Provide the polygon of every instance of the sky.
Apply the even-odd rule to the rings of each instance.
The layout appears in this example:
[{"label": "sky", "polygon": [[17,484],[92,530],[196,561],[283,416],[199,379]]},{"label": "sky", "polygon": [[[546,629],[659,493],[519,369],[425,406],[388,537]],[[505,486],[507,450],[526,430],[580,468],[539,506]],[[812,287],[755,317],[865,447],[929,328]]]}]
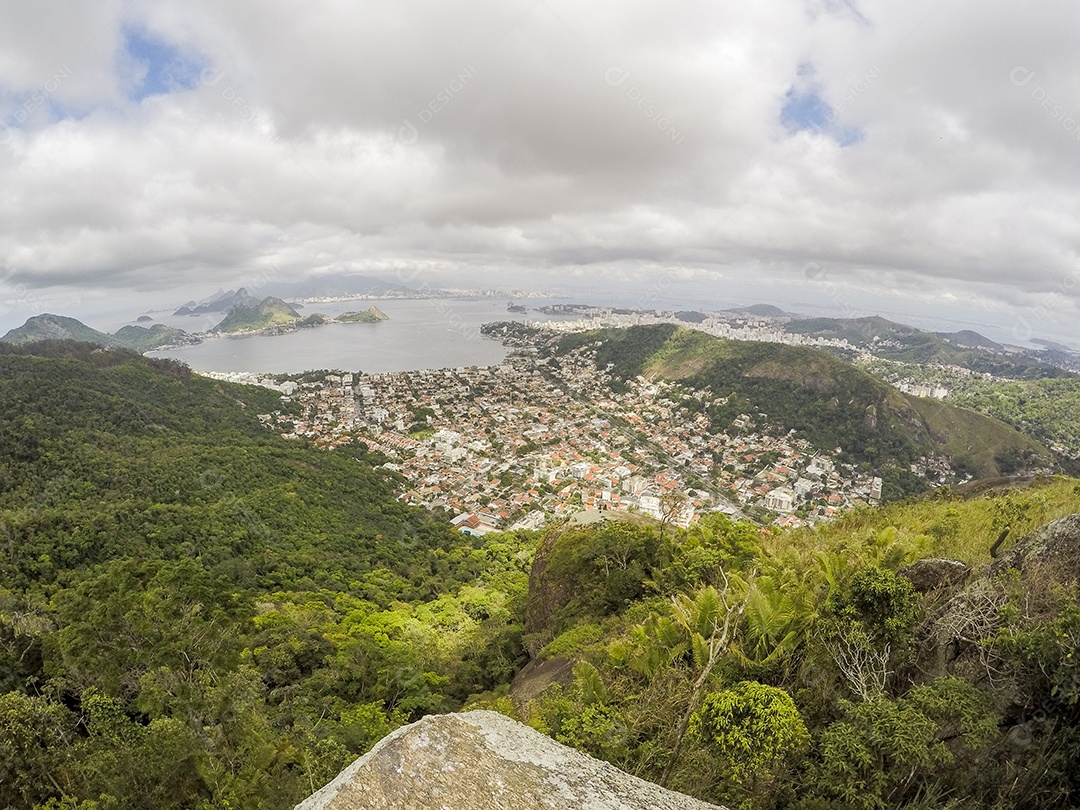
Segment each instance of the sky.
[{"label": "sky", "polygon": [[76,315],[101,309],[169,307],[228,288],[351,270],[432,287],[450,284],[618,295],[646,306],[677,300],[766,301],[851,315],[885,312],[989,324],[1016,343],[1046,335],[1080,344],[1080,17],[1073,2],[772,0],[751,3],[534,0],[456,3],[236,0],[9,0],[0,6],[0,327],[7,329],[42,311]]}]

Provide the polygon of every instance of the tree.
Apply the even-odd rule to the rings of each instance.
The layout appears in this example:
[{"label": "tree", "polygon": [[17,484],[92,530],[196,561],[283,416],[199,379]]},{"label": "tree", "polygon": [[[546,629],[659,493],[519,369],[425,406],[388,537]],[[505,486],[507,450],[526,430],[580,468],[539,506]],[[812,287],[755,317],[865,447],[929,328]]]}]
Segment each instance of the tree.
[{"label": "tree", "polygon": [[672,752],[659,781],[660,786],[666,786],[680,755],[691,717],[697,709],[710,676],[730,646],[749,597],[748,591],[737,604],[733,599],[734,589],[724,573],[725,588],[721,591],[711,586],[701,589],[694,599],[682,594],[673,599],[673,617],[689,638],[689,645],[698,674],[693,684],[691,696],[677,727]]},{"label": "tree", "polygon": [[796,706],[790,696],[782,690],[753,681],[743,681],[732,688],[705,697],[701,710],[691,717],[690,733],[717,752],[724,762],[733,782],[746,790],[752,802],[760,806],[770,806],[775,780],[791,760],[809,748],[810,736]]},{"label": "tree", "polygon": [[0,807],[30,807],[74,788],[71,776],[72,747],[77,739],[77,717],[64,707],[41,698],[11,692],[0,697]]},{"label": "tree", "polygon": [[745,613],[745,642],[738,651],[748,664],[767,667],[791,654],[804,642],[816,617],[816,606],[811,592],[803,581],[790,569],[782,570],[758,576],[750,590]]},{"label": "tree", "polygon": [[[958,678],[944,677],[926,685],[915,687],[903,698],[894,700],[884,696],[858,704],[842,702],[846,717],[827,727],[821,741],[821,758],[816,779],[820,793],[849,807],[876,810],[904,805],[906,799],[937,787],[947,788],[941,768],[954,764],[957,751],[978,749],[998,734],[997,717],[991,710],[991,701],[970,684]],[[980,763],[974,760],[969,763],[970,771],[947,780],[950,784],[969,786]]]},{"label": "tree", "polygon": [[669,523],[674,521],[681,515],[689,501],[688,494],[679,490],[671,490],[662,494],[660,498],[660,506],[661,518],[659,530],[659,542],[662,543],[665,529]]}]

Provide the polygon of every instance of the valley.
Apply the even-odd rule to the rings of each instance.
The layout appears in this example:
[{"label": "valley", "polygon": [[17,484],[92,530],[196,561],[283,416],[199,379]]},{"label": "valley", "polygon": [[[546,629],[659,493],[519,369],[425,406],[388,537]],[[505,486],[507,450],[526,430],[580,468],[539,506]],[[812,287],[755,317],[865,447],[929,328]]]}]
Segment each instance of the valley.
[{"label": "valley", "polygon": [[[862,370],[818,348],[724,339],[670,323],[566,332],[501,321],[483,330],[514,348],[502,365],[372,374],[326,370],[294,375],[195,374],[182,363],[64,340],[0,345],[0,730],[0,802],[18,809],[292,807],[393,731],[430,715],[490,709],[629,773],[711,803],[759,808],[920,806],[920,796],[964,797],[997,808],[1073,794],[1076,681],[1079,481],[1058,474],[1053,452],[1004,422],[885,384],[947,385],[898,364]],[[1007,389],[981,398],[1023,429],[1027,396]],[[1067,418],[1044,406],[1042,432],[1058,437]],[[1068,378],[1006,385],[1070,385]]]}]

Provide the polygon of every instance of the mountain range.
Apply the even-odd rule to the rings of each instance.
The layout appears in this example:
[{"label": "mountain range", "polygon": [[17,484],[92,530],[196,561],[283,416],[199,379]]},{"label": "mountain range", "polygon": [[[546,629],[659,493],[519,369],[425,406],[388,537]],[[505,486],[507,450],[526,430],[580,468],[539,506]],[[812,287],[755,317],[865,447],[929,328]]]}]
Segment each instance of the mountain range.
[{"label": "mountain range", "polygon": [[819,317],[795,320],[785,324],[785,330],[791,333],[846,341],[854,347],[870,351],[878,357],[914,363],[936,363],[954,365],[974,371],[1017,379],[1034,379],[1069,376],[1069,371],[1051,362],[1045,350],[1030,350],[998,343],[972,330],[953,332],[930,332],[895,322],[879,316],[844,319]]},{"label": "mountain range", "polygon": [[71,340],[88,342],[107,347],[119,347],[145,351],[185,341],[188,337],[185,331],[161,324],[145,327],[137,325],[128,325],[111,334],[98,331],[73,318],[46,313],[29,318],[22,326],[11,330],[0,338],[0,343],[23,344],[49,340]]},{"label": "mountain range", "polygon": [[220,291],[200,302],[190,301],[173,312],[174,316],[194,316],[211,313],[226,312],[237,306],[249,306],[257,304],[259,299],[242,286],[237,290]]},{"label": "mountain range", "polygon": [[430,291],[424,293],[403,283],[388,281],[377,277],[361,274],[332,273],[294,282],[268,282],[258,290],[263,294],[286,299],[321,298],[334,298],[356,296],[418,297],[430,294]]}]

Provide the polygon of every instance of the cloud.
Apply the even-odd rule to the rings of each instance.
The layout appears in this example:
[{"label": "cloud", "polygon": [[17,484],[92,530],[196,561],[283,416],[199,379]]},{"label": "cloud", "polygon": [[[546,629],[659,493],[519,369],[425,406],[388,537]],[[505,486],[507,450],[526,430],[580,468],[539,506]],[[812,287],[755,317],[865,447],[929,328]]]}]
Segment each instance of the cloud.
[{"label": "cloud", "polygon": [[1080,25],[1071,4],[1057,0],[1026,8],[998,0],[906,3],[774,0],[756,5],[572,3],[553,0],[455,5],[365,3],[305,6],[275,0],[246,6],[197,0],[128,5],[97,0],[74,7],[55,1],[0,8],[0,258],[13,270],[0,284],[97,292],[185,287],[195,294],[268,271],[290,276],[344,267],[424,266],[433,279],[490,273],[495,282],[597,278],[645,284],[656,267],[702,279],[751,278],[767,290],[806,284],[801,268],[813,261],[855,291],[901,302],[935,294],[958,310],[974,299],[1007,311],[1032,311],[1054,293],[1056,317],[1075,312],[1080,225],[1068,214],[1080,208],[1080,57],[1074,47]]}]

